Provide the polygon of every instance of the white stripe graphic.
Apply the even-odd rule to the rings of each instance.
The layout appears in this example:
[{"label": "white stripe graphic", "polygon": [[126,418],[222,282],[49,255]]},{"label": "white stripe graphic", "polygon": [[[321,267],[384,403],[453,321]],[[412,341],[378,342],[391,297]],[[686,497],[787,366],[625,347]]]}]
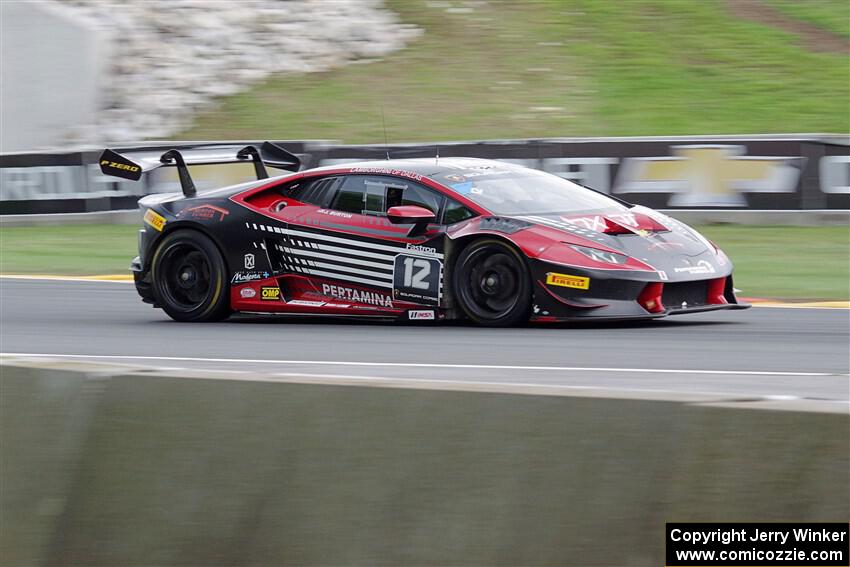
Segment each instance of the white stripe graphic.
[{"label": "white stripe graphic", "polygon": [[326,271],[307,268],[303,268],[301,272],[305,273],[342,281],[357,283],[376,287],[387,288],[392,288],[393,286],[391,282],[384,282],[353,276],[343,274],[324,272]]},{"label": "white stripe graphic", "polygon": [[[385,280],[392,283],[392,274],[381,273],[345,266],[323,262],[298,260],[303,264],[309,267],[322,268],[328,270],[332,270],[361,275],[379,280]],[[344,274],[339,274],[335,277],[348,277]]]},{"label": "white stripe graphic", "polygon": [[304,256],[312,258],[316,258],[340,262],[355,263],[364,267],[368,267],[392,270],[394,265],[390,262],[386,263],[373,262],[365,260],[331,254],[327,254],[310,250],[301,250],[296,248],[282,247],[283,251],[288,254],[296,256]]},{"label": "white stripe graphic", "polygon": [[[311,233],[288,229],[283,229],[283,232],[288,235],[327,241],[352,246],[358,246],[374,250],[381,250],[391,252],[395,254],[404,253],[413,255],[417,255],[417,251],[399,246],[400,247],[391,246],[370,242],[365,242],[353,240],[317,233]],[[434,257],[442,259],[445,255],[439,254],[429,254],[429,257]]]}]

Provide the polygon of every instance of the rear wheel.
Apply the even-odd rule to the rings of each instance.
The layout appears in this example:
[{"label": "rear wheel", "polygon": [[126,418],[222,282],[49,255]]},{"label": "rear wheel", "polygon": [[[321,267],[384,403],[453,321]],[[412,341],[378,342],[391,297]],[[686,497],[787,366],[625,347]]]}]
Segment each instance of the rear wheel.
[{"label": "rear wheel", "polygon": [[155,292],[158,302],[166,313],[175,320],[200,322],[221,320],[229,315],[229,302],[225,263],[219,250],[210,239],[197,231],[189,230],[180,230],[167,235],[158,247],[153,257],[151,274]]},{"label": "rear wheel", "polygon": [[516,250],[505,242],[495,239],[482,239],[474,242],[462,251],[455,265],[453,279],[453,288],[458,301],[464,312],[473,320],[480,324],[488,326],[509,326],[528,321],[531,309],[531,286],[529,273],[524,260]]}]

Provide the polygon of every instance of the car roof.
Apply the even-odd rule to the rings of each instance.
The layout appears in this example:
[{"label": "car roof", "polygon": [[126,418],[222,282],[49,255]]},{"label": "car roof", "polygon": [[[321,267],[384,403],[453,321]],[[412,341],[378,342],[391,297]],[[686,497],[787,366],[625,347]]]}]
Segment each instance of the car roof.
[{"label": "car roof", "polygon": [[439,177],[450,174],[457,174],[461,175],[484,169],[515,169],[520,167],[509,163],[493,160],[465,157],[440,157],[438,158],[419,158],[380,160],[360,162],[347,162],[311,169],[310,172],[316,172],[343,169],[360,170],[364,173],[381,174],[405,173],[414,174],[440,181]]}]

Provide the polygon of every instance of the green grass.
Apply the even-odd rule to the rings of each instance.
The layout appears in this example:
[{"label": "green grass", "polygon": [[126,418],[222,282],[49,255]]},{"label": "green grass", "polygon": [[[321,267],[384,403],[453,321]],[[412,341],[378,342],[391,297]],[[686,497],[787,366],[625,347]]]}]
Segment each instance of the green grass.
[{"label": "green grass", "polygon": [[766,0],[769,4],[787,16],[812,24],[842,36],[850,38],[850,4],[845,0]]},{"label": "green grass", "polygon": [[[726,251],[735,263],[735,285],[742,289],[744,296],[796,299],[848,300],[850,294],[850,227],[748,227],[733,225],[711,225],[696,227]],[[136,227],[115,225],[58,226],[0,228],[0,274],[63,274],[84,275],[128,273],[129,262],[136,253]]]},{"label": "green grass", "polygon": [[[407,48],[380,61],[306,75],[279,76],[238,95],[221,100],[219,106],[198,116],[194,127],[178,136],[187,139],[336,139],[352,143],[383,143],[381,108],[383,104],[390,142],[412,141],[567,136],[717,134],[792,132],[850,132],[850,68],[846,53],[811,52],[796,35],[730,15],[725,1],[659,0],[600,1],[596,0],[540,0],[529,2],[450,3],[455,7],[474,7],[471,13],[452,13],[421,0],[387,0],[403,21],[423,27],[425,34]],[[839,23],[847,11],[840,2],[807,2],[798,4],[773,0],[802,20]]]},{"label": "green grass", "polygon": [[741,296],[792,299],[850,300],[850,227],[844,226],[828,227],[747,227],[735,225],[710,225],[697,227],[700,232],[724,250],[732,260],[735,267],[734,278],[736,287],[743,290]]},{"label": "green grass", "polygon": [[122,225],[68,225],[64,226],[12,227],[0,228],[0,274],[47,274],[80,275],[129,274],[130,261],[137,253],[137,236],[138,226]]}]

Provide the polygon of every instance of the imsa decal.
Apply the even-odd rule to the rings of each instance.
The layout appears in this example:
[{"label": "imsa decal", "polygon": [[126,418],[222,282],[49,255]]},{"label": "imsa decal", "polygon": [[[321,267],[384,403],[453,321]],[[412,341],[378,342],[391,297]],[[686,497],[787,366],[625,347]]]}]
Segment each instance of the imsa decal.
[{"label": "imsa decal", "polygon": [[550,272],[546,274],[546,284],[549,285],[563,287],[586,290],[589,289],[590,278],[584,277]]}]

